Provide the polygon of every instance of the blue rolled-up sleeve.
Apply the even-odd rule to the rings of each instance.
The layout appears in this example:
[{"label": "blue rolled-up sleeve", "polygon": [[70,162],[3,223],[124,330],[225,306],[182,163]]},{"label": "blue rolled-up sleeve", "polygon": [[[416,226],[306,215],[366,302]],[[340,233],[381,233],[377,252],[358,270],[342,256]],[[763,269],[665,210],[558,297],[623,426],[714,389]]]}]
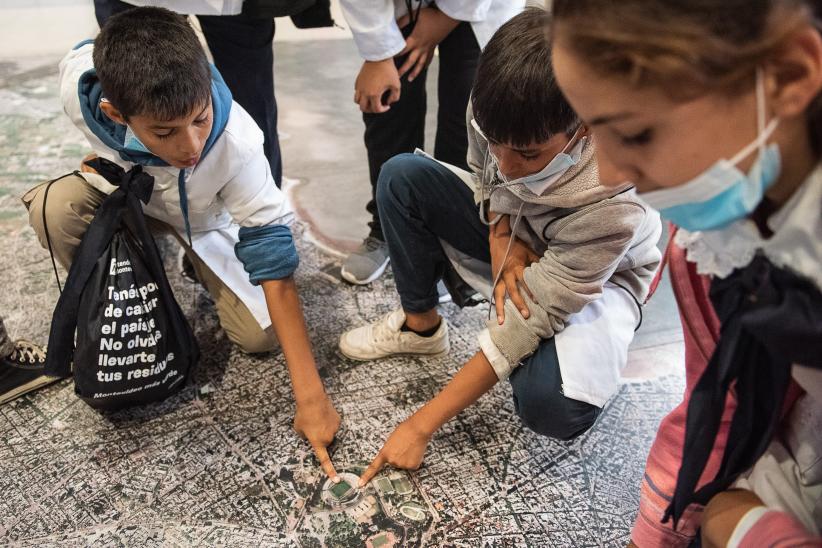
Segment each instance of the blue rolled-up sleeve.
[{"label": "blue rolled-up sleeve", "polygon": [[239,231],[239,241],[235,246],[235,253],[237,257],[243,264],[252,284],[257,285],[264,281],[284,279],[292,275],[299,264],[299,260],[290,229],[284,225],[269,225],[261,227],[241,227]]}]

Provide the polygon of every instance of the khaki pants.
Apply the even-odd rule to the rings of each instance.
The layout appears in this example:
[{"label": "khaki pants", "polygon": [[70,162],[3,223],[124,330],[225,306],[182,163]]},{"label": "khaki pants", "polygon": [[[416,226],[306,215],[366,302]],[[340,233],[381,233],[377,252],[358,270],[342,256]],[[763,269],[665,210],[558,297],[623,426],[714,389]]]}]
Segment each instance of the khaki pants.
[{"label": "khaki pants", "polygon": [[[45,217],[52,249],[57,261],[68,270],[78,247],[99,206],[106,195],[91,186],[81,176],[71,175],[54,182],[49,190],[45,213]],[[155,219],[146,218],[153,232],[173,234],[192,263],[197,276],[214,301],[220,322],[229,339],[247,353],[257,353],[271,351],[277,347],[277,341],[272,329],[263,330],[244,303],[214,273],[171,227]],[[44,214],[43,210],[46,182],[29,190],[22,198],[29,212],[29,221],[43,247],[49,249],[43,224]]]},{"label": "khaki pants", "polygon": [[14,342],[10,339],[6,329],[4,325],[2,316],[0,316],[0,359],[11,355],[15,347]]}]

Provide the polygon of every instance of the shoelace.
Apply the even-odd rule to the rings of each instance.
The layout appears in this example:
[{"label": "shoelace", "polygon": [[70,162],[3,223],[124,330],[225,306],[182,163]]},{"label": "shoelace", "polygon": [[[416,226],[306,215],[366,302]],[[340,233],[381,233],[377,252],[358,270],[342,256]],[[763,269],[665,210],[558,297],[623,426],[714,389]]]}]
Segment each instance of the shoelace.
[{"label": "shoelace", "polygon": [[15,343],[15,347],[10,357],[11,360],[20,363],[26,363],[33,364],[45,362],[46,354],[44,350],[34,343],[29,341],[21,340]]},{"label": "shoelace", "polygon": [[372,333],[374,342],[379,344],[380,343],[386,342],[396,337],[397,331],[392,329],[389,324],[389,318],[391,313],[383,318],[380,322],[373,326],[373,330]]},{"label": "shoelace", "polygon": [[379,240],[373,237],[369,237],[364,240],[364,245],[367,252],[372,252],[377,250],[384,244]]}]

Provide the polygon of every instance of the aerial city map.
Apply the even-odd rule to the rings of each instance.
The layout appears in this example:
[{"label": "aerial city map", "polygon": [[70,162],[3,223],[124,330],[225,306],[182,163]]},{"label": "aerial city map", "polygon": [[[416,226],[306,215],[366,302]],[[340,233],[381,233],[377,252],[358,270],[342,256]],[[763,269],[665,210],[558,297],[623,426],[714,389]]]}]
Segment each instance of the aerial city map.
[{"label": "aerial city map", "polygon": [[[502,383],[433,436],[421,469],[407,473],[387,468],[363,489],[356,489],[358,475],[376,454],[393,428],[431,398],[477,349],[476,337],[487,316],[486,305],[461,310],[451,303],[440,308],[450,326],[451,354],[437,358],[397,357],[369,362],[347,360],[336,347],[341,332],[377,319],[399,305],[390,274],[365,287],[353,287],[338,280],[339,260],[318,250],[300,222],[293,227],[301,262],[296,278],[324,384],[344,423],[330,452],[343,481],[333,485],[323,475],[309,447],[292,429],[294,402],[282,353],[251,357],[234,348],[220,328],[213,304],[201,286],[178,276],[177,247],[169,237],[159,240],[176,297],[191,323],[201,347],[201,361],[187,388],[163,402],[116,413],[98,413],[76,398],[71,381],[63,381],[0,407],[0,543],[39,547],[60,545],[381,547],[400,546],[625,546],[635,516],[644,460],[660,419],[679,399],[684,381],[677,375],[623,386],[588,433],[569,443],[545,439],[525,429],[515,415],[508,383]],[[47,174],[66,172],[87,147],[58,107],[53,70],[31,73],[0,91],[0,152],[6,159],[5,173],[0,175],[0,221],[5,285],[0,295],[0,307],[12,327],[36,340],[47,341],[50,312],[59,298],[50,261],[28,226],[17,197]],[[36,162],[22,146],[34,139],[42,151]]]}]

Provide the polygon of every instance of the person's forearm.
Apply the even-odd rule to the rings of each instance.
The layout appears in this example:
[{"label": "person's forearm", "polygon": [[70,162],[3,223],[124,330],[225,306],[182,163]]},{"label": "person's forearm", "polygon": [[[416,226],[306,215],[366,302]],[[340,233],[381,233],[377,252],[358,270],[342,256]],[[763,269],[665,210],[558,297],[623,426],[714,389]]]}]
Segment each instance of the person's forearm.
[{"label": "person's forearm", "polygon": [[496,374],[484,354],[480,351],[471,358],[457,373],[441,392],[411,417],[412,421],[427,434],[431,435],[445,423],[475,402],[498,382]]},{"label": "person's forearm", "polygon": [[704,510],[701,531],[703,546],[710,547],[717,547],[726,546],[737,526],[748,511],[764,504],[756,494],[750,491],[742,489],[730,489],[714,496]]},{"label": "person's forearm", "polygon": [[459,25],[461,21],[453,18],[439,9],[433,8],[433,12],[437,17],[438,35],[442,37],[437,42],[438,44],[454,30]]},{"label": "person's forearm", "polygon": [[316,366],[310,343],[299,297],[293,277],[280,280],[272,280],[261,282],[274,331],[282,348],[289,372],[295,399],[298,404],[325,397],[325,391]]},{"label": "person's forearm", "polygon": [[489,227],[489,238],[498,238],[503,237],[507,238],[511,235],[510,218],[508,214],[498,214],[488,209],[488,218],[489,222],[494,222],[497,217],[501,218]]}]

